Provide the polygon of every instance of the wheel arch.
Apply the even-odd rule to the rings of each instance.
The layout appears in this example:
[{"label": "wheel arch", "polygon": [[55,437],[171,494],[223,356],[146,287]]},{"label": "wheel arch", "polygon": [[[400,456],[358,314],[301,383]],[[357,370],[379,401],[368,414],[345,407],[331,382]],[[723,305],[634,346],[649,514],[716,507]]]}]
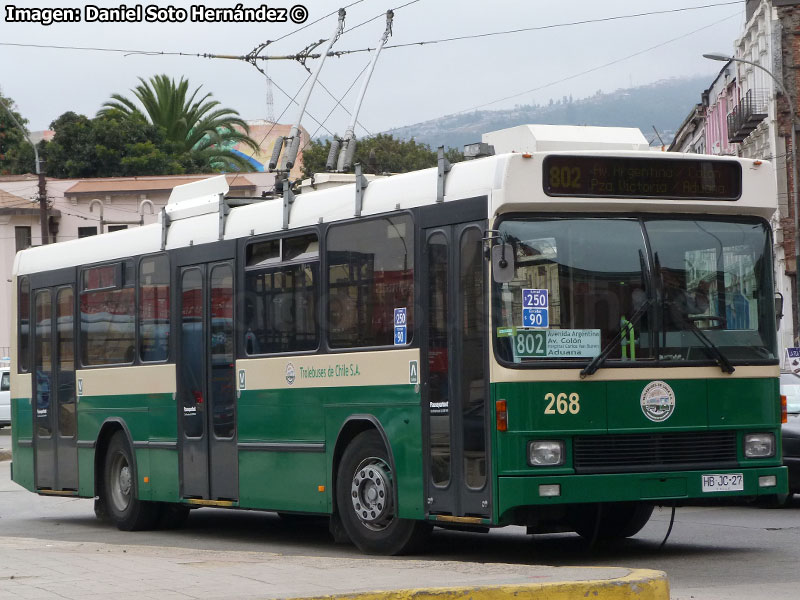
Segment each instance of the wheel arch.
[{"label": "wheel arch", "polygon": [[115,433],[122,431],[130,448],[133,461],[134,479],[134,494],[138,495],[138,472],[132,436],[128,427],[123,419],[116,417],[109,417],[102,424],[96,440],[94,458],[94,490],[95,496],[99,496],[103,493],[104,487],[105,467],[105,459],[110,441]]},{"label": "wheel arch", "polygon": [[[330,472],[332,512],[336,513],[337,509],[336,502],[336,483],[338,470],[342,455],[349,444],[361,433],[372,430],[377,431],[382,440],[387,452],[392,473],[397,477],[397,471],[392,448],[387,435],[383,426],[375,416],[370,414],[355,414],[349,416],[341,426],[337,435],[333,456],[331,474]],[[398,484],[393,486],[393,501],[397,511],[398,501]]]}]

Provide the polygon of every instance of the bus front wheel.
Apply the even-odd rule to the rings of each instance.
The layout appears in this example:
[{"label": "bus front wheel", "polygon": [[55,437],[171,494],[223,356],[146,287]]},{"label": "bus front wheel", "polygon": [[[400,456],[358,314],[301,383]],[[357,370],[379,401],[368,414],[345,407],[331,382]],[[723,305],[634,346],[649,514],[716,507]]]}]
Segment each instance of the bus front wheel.
[{"label": "bus front wheel", "polygon": [[616,540],[631,537],[640,531],[649,520],[654,509],[653,505],[640,502],[617,502],[619,503],[587,504],[573,505],[569,512],[569,520],[574,530],[582,537],[588,540]]},{"label": "bus front wheel", "polygon": [[395,498],[395,482],[388,458],[388,453],[380,436],[374,429],[360,433],[352,440],[343,453],[337,474],[336,498],[339,515],[345,531],[352,542],[363,552],[370,554],[394,555],[412,552],[423,543],[431,529],[426,522],[399,518],[396,513]]},{"label": "bus front wheel", "polygon": [[157,503],[139,500],[136,496],[135,464],[132,451],[125,436],[121,430],[112,435],[106,454],[104,476],[104,496],[102,500],[105,504],[108,515],[119,529],[127,531],[150,529],[155,526],[159,516],[159,508]]}]

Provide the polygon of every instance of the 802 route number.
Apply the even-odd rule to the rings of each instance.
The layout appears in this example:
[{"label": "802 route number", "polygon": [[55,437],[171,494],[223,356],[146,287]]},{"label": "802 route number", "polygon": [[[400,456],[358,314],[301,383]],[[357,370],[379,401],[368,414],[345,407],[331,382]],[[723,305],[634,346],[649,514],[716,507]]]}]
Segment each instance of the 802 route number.
[{"label": "802 route number", "polygon": [[573,392],[568,395],[565,393],[560,393],[556,395],[552,393],[546,393],[544,399],[549,402],[543,413],[549,415],[559,414],[563,415],[569,413],[574,415],[580,413],[580,401],[579,394]]}]

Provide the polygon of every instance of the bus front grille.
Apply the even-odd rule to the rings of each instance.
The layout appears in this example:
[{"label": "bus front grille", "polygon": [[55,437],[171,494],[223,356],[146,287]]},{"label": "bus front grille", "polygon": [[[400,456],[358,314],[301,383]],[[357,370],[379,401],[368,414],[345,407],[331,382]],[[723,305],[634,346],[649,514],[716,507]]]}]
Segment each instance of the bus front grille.
[{"label": "bus front grille", "polygon": [[573,440],[573,462],[576,473],[582,474],[647,471],[673,471],[689,469],[724,468],[738,468],[736,431],[704,431],[677,433],[620,434],[587,436],[576,436]]}]

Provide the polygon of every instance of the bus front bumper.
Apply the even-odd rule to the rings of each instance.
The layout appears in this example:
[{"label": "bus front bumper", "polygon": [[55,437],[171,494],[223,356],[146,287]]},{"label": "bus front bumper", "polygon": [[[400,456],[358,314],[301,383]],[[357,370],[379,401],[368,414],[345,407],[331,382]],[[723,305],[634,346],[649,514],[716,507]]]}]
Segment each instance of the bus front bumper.
[{"label": "bus front bumper", "polygon": [[[784,495],[788,493],[788,469],[784,466],[772,467],[670,472],[581,475],[499,477],[498,488],[499,514],[518,506],[595,502],[639,501],[670,504],[674,501],[678,503],[690,503],[695,500],[726,499],[733,503],[738,499],[772,495]],[[703,487],[704,475],[743,475],[742,489],[735,491],[709,491]],[[775,485],[764,486],[763,483],[771,483],[773,476]]]}]

